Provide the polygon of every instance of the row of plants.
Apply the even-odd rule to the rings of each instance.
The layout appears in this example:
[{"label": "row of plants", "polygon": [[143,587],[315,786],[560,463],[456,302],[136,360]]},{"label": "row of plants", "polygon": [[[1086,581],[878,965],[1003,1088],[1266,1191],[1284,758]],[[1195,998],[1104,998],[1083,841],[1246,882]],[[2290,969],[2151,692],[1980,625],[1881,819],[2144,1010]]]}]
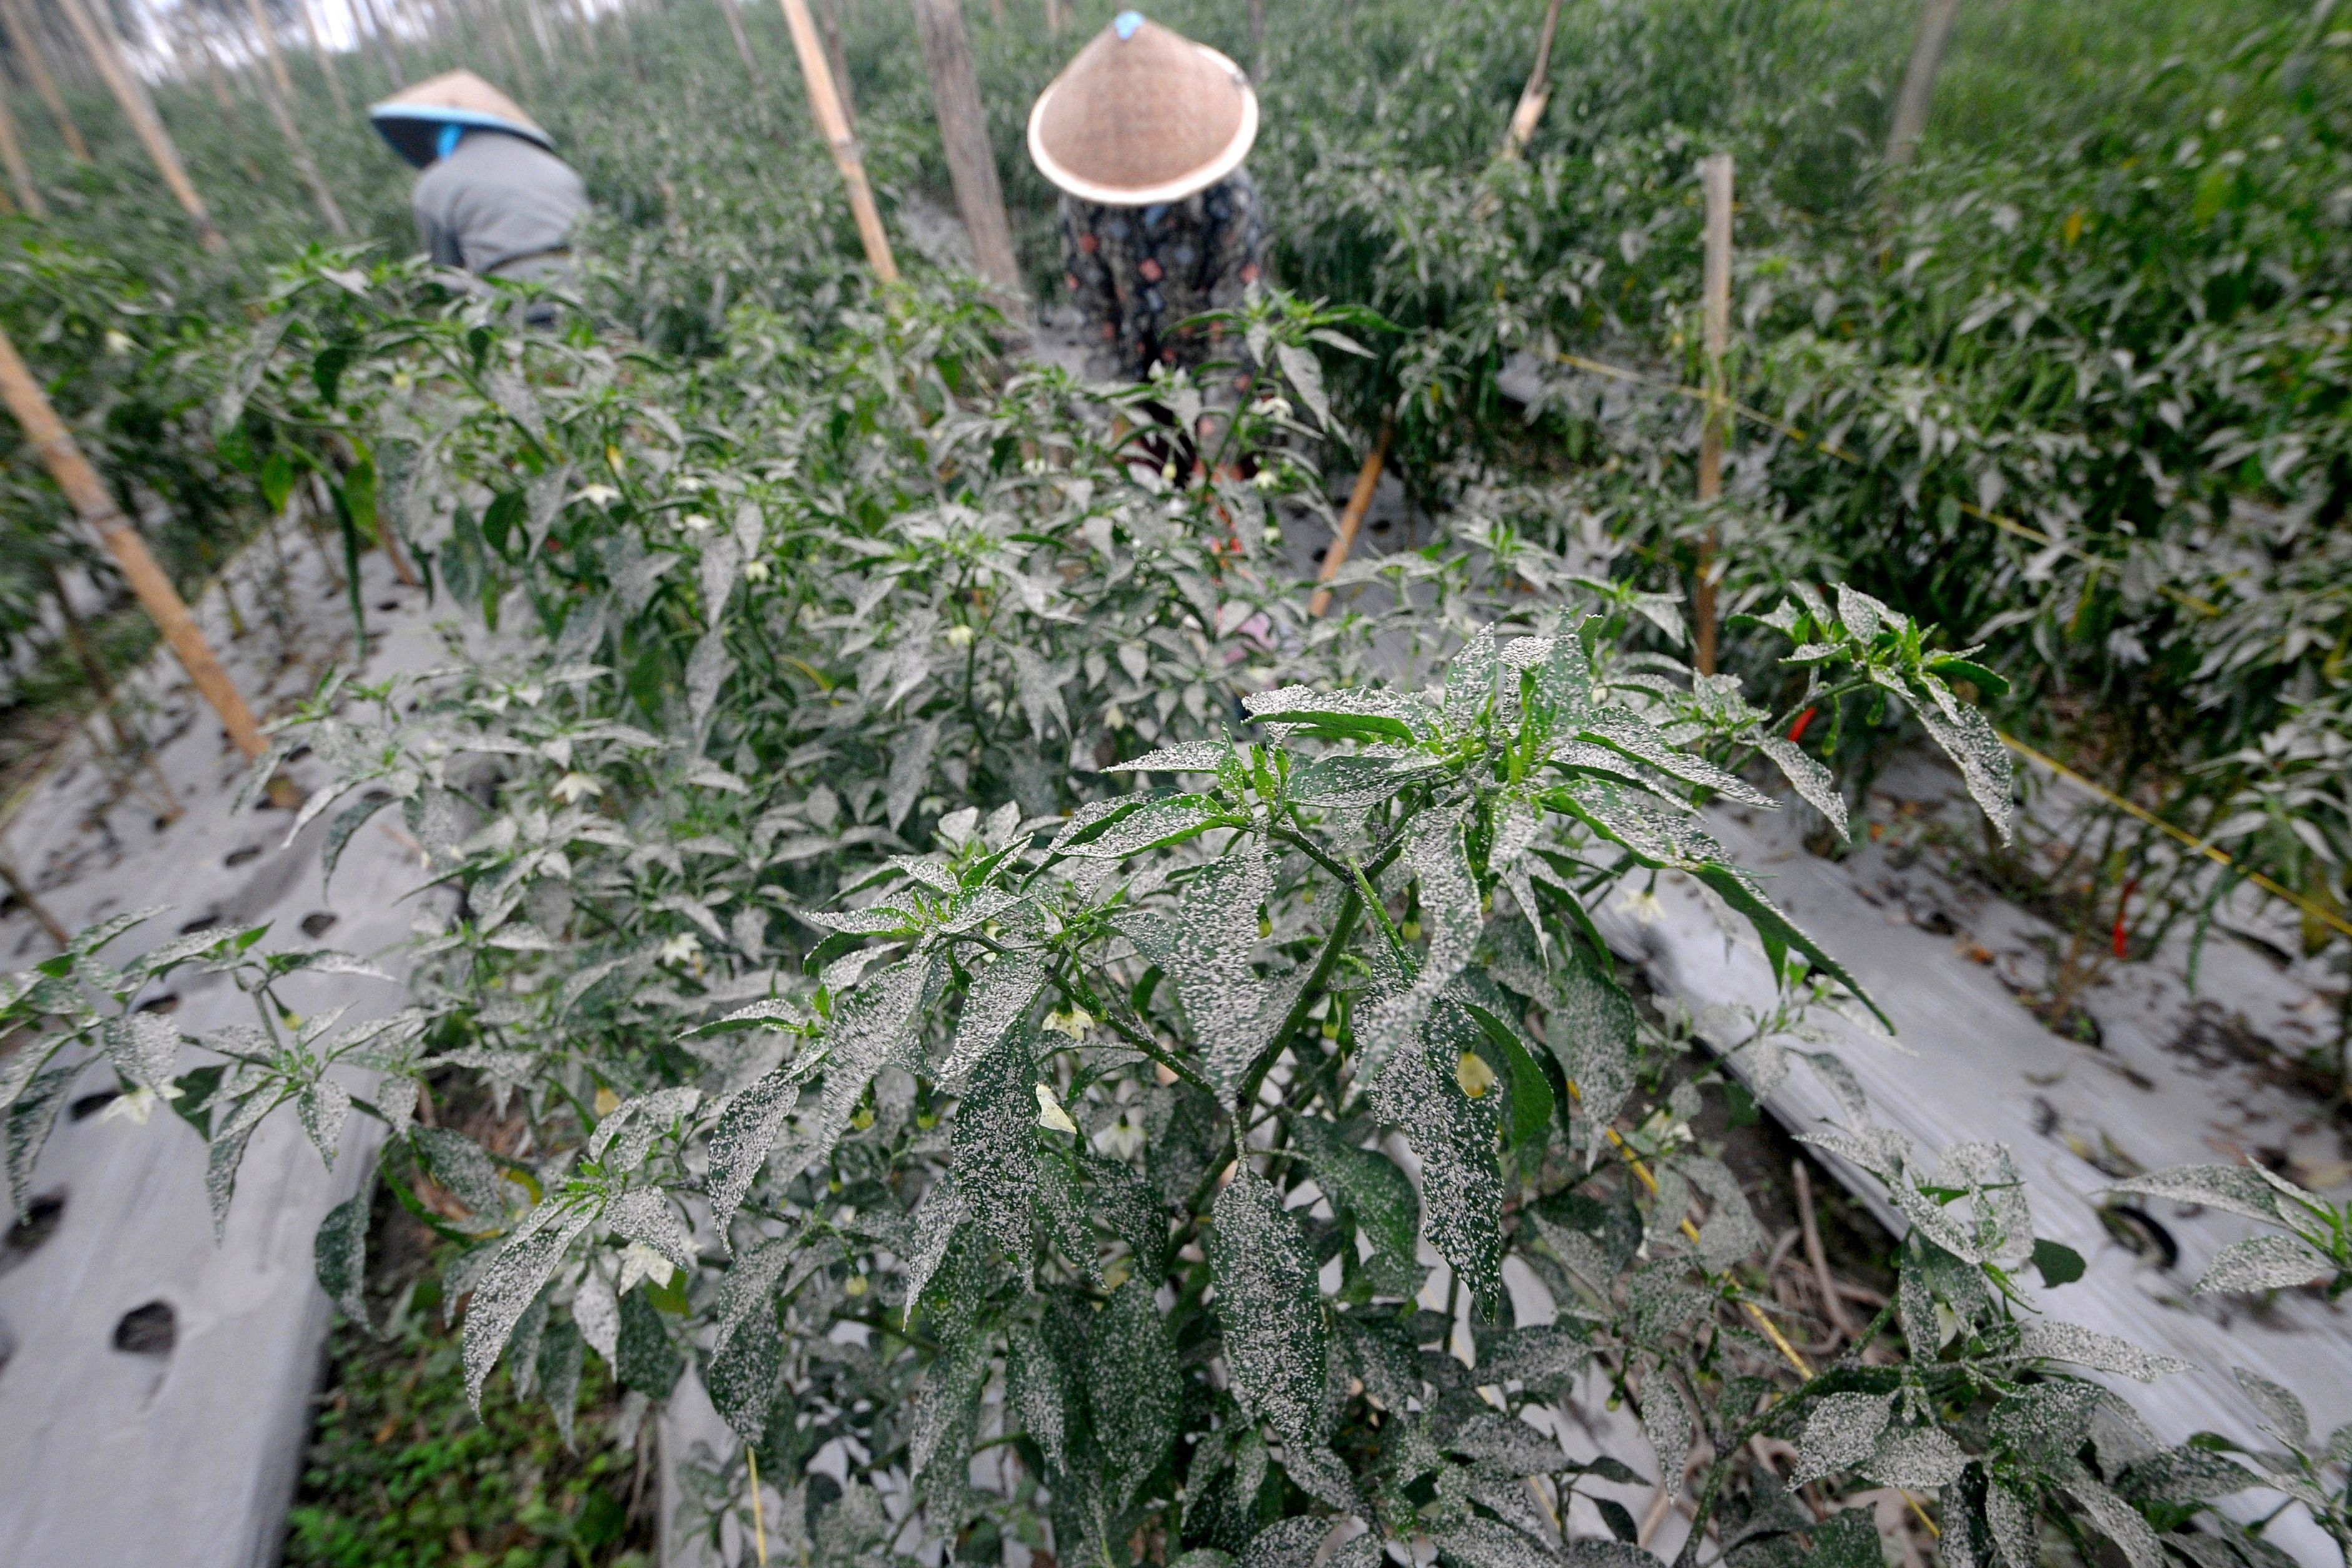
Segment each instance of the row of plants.
[{"label": "row of plants", "polygon": [[[1072,1562],[1263,1563],[1373,1562],[1391,1542],[1466,1565],[1650,1558],[1628,1485],[1688,1506],[1685,1556],[1867,1565],[1880,1547],[1857,1490],[1907,1489],[1969,1563],[2119,1552],[2137,1567],[2280,1568],[2278,1550],[2210,1505],[2252,1489],[2288,1496],[2345,1544],[2347,1432],[2318,1436],[2290,1393],[2240,1379],[2276,1447],[2160,1443],[2090,1373],[2152,1379],[2176,1364],[2043,1313],[2081,1260],[2035,1236],[2010,1154],[1964,1144],[1930,1162],[1874,1125],[1830,1044],[1874,1005],[1706,836],[1695,806],[1783,784],[1843,833],[1857,738],[1899,713],[1948,752],[2000,836],[2014,784],[1987,719],[2006,663],[1850,584],[1827,548],[1781,595],[1742,587],[1742,673],[1695,675],[1663,535],[1677,437],[1602,421],[1589,468],[1408,435],[1408,471],[1460,483],[1446,540],[1381,562],[1349,614],[1310,621],[1271,547],[1282,506],[1316,507],[1365,384],[1429,352],[1429,323],[1375,289],[1380,316],[1269,293],[1232,322],[1255,376],[1230,436],[1249,482],[1171,472],[1099,391],[1007,356],[1003,322],[953,279],[877,292],[858,268],[821,158],[747,155],[767,133],[705,15],[634,16],[648,98],[705,112],[591,116],[617,64],[551,89],[611,215],[587,242],[604,320],[541,333],[410,264],[324,250],[279,269],[222,368],[208,427],[265,484],[318,471],[354,541],[395,528],[446,601],[493,627],[492,653],[409,681],[330,684],[280,731],[335,770],[305,810],[330,822],[328,865],[376,813],[398,811],[456,911],[417,951],[409,1007],[367,1023],[289,1007],[287,984],[357,961],[208,930],[127,958],[130,916],[5,984],[0,1093],[16,1202],[73,1082],[98,1056],[163,1135],[204,1138],[217,1215],[257,1126],[291,1113],[331,1158],[357,1115],[387,1136],[370,1186],[320,1232],[320,1278],[352,1323],[405,1333],[363,1289],[378,1191],[441,1237],[468,1394],[544,1398],[563,1422],[599,1375],[657,1402],[692,1368],[745,1447],[688,1474],[708,1531],[737,1540],[767,1479],[764,1549],[795,1563],[996,1556],[1014,1540]],[[1906,1218],[1895,1298],[1836,1362],[1801,1367],[1757,1280],[1762,1233],[1696,1118],[1816,1072],[1845,1110],[1822,1145],[1877,1178]],[[1780,1002],[1708,1046],[1630,988],[1593,917],[1643,918],[1666,876],[1691,879],[1782,978]],[[2139,1190],[2265,1221],[2204,1283],[2249,1291],[2352,1283],[2352,1215],[2258,1171],[2212,1167],[2147,1178]],[[184,965],[227,973],[254,997],[254,1024],[202,1037],[209,1065],[177,1072],[183,1039],[139,994]],[[917,177],[919,121],[862,73],[861,121],[886,178]],[[1619,1450],[1571,1464],[1545,1413],[1568,1394],[1632,1418]],[[430,1110],[477,1087],[520,1136],[482,1142]],[[1607,499],[1604,538],[1548,531]],[[1181,412],[1195,394],[1181,376],[1148,390]]]}]

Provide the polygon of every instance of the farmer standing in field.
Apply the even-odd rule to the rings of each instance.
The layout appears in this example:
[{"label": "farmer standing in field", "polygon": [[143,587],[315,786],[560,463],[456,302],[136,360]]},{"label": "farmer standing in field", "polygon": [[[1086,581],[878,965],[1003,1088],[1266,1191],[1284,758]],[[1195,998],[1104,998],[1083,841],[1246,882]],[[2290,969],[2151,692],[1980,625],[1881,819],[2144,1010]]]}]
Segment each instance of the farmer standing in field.
[{"label": "farmer standing in field", "polygon": [[[412,87],[370,108],[370,119],[395,151],[423,171],[412,200],[422,243],[436,264],[467,270],[478,277],[536,281],[569,290],[576,281],[570,246],[573,227],[589,205],[581,176],[552,152],[551,138],[512,100],[477,75],[461,68]],[[535,325],[552,319],[552,308],[541,306],[530,314]]]},{"label": "farmer standing in field", "polygon": [[1028,120],[1027,142],[1033,161],[1063,195],[1060,215],[1066,282],[1091,340],[1090,370],[1122,380],[1147,381],[1154,365],[1190,368],[1223,354],[1220,330],[1180,325],[1201,311],[1237,307],[1263,270],[1267,238],[1255,189],[1242,164],[1256,135],[1260,110],[1245,74],[1228,58],[1129,11],[1118,15],[1040,95]]}]

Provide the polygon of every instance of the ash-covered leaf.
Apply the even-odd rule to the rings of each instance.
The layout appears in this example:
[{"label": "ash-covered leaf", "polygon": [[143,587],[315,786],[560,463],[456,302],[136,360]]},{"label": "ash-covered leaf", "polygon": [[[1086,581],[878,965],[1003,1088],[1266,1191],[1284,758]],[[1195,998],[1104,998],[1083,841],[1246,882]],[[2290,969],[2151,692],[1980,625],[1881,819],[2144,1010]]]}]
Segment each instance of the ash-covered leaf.
[{"label": "ash-covered leaf", "polygon": [[691,1271],[695,1265],[695,1251],[690,1235],[666,1195],[659,1188],[640,1188],[620,1193],[606,1204],[602,1218],[615,1234],[653,1249],[679,1269]]},{"label": "ash-covered leaf", "polygon": [[1423,1229],[1430,1242],[1474,1289],[1485,1293],[1496,1289],[1502,1260],[1501,1216],[1502,1184],[1494,1147],[1495,1123],[1465,1096],[1452,1068],[1476,1033],[1475,1024],[1440,1028],[1442,1021],[1460,1014],[1449,1002],[1433,1017],[1429,1046],[1397,1051],[1372,1087],[1369,1098],[1380,1117],[1402,1128],[1423,1163],[1421,1189]]},{"label": "ash-covered leaf", "polygon": [[2235,1380],[2260,1414],[2266,1428],[2290,1447],[2299,1451],[2309,1452],[2313,1447],[2307,1413],[2300,1399],[2285,1388],[2243,1367],[2232,1368]]},{"label": "ash-covered leaf", "polygon": [[594,1219],[596,1209],[593,1203],[556,1198],[538,1206],[524,1219],[477,1282],[466,1315],[462,1346],[469,1402],[478,1410],[481,1390],[517,1323],[552,1275],[572,1245]]},{"label": "ash-covered leaf", "polygon": [[1192,741],[1161,748],[1132,761],[1113,764],[1101,770],[1106,773],[1217,773],[1233,754],[1230,743],[1220,741]]},{"label": "ash-covered leaf", "polygon": [[1851,837],[1847,806],[1830,770],[1794,743],[1777,736],[1765,736],[1757,741],[1758,749],[1776,765],[1801,799],[1826,818],[1841,839]]},{"label": "ash-covered leaf", "polygon": [[1046,982],[1045,964],[1034,956],[1020,954],[1004,958],[978,973],[966,994],[950,1055],[939,1070],[939,1083],[951,1092],[961,1092],[969,1074],[1020,1025]]},{"label": "ash-covered leaf", "polygon": [[307,1136],[327,1166],[331,1167],[352,1106],[352,1096],[341,1083],[330,1079],[321,1079],[308,1086],[296,1097],[298,1117]]},{"label": "ash-covered leaf", "polygon": [[1835,1511],[1812,1531],[1812,1548],[1803,1560],[1802,1568],[1884,1568],[1884,1552],[1871,1509],[1854,1506]]},{"label": "ash-covered leaf", "polygon": [[566,1318],[551,1321],[541,1337],[538,1355],[538,1381],[553,1416],[560,1436],[567,1449],[572,1446],[576,1408],[583,1369],[583,1336],[575,1323]]},{"label": "ash-covered leaf", "polygon": [[782,1344],[772,1314],[752,1314],[722,1346],[714,1351],[704,1370],[704,1382],[714,1406],[732,1429],[747,1442],[762,1441],[782,1373]]},{"label": "ash-covered leaf", "polygon": [[1107,1512],[1122,1512],[1170,1452],[1177,1439],[1183,1390],[1174,1345],[1153,1298],[1154,1284],[1139,1274],[1119,1288],[1088,1324],[1087,1341],[1088,1402],[1101,1465],[1096,1479]]},{"label": "ash-covered leaf", "polygon": [[1937,1489],[1958,1479],[1969,1458],[1948,1434],[1937,1427],[1891,1428],[1881,1436],[1874,1451],[1860,1468],[1864,1476],[1881,1484],[1925,1491]]},{"label": "ash-covered leaf", "polygon": [[1990,1415],[1990,1428],[1995,1442],[2046,1470],[2064,1463],[2087,1437],[2097,1405],[2105,1394],[2102,1385],[2068,1379],[2043,1383],[2018,1390],[1998,1402]]},{"label": "ash-covered leaf", "polygon": [[2270,1234],[2241,1239],[2221,1249],[2195,1287],[2198,1293],[2251,1292],[2291,1288],[2314,1282],[2333,1273],[2332,1264],[2294,1236]]},{"label": "ash-covered leaf", "polygon": [[771,1152],[785,1121],[799,1102],[802,1083],[823,1059],[824,1052],[814,1048],[771,1072],[728,1100],[707,1137],[709,1164],[709,1177],[714,1223],[722,1236]]},{"label": "ash-covered leaf", "polygon": [[922,1003],[930,993],[941,963],[937,955],[923,955],[901,961],[870,976],[847,996],[837,1001],[825,1037],[824,1079],[817,1107],[797,1132],[787,1153],[778,1158],[775,1178],[784,1181],[830,1158],[866,1089],[886,1061],[908,1057],[913,1034],[922,1022]]},{"label": "ash-covered leaf", "polygon": [[916,1212],[917,1239],[912,1256],[908,1258],[905,1315],[911,1322],[923,1295],[944,1261],[956,1232],[963,1226],[971,1212],[952,1171],[926,1192]]},{"label": "ash-covered leaf", "polygon": [[1670,1498],[1680,1496],[1694,1442],[1694,1429],[1689,1411],[1674,1380],[1658,1371],[1643,1384],[1641,1411],[1642,1425],[1657,1465],[1660,1482]]},{"label": "ash-covered leaf", "polygon": [[2064,1486],[2100,1531],[2120,1549],[2132,1568],[2165,1568],[2167,1556],[2153,1530],[2140,1512],[2077,1465],[2072,1466]]},{"label": "ash-covered leaf", "polygon": [[1270,1427],[1286,1444],[1320,1445],[1324,1430],[1328,1331],[1317,1285],[1317,1266],[1296,1220],[1285,1211],[1277,1192],[1244,1160],[1214,1203],[1208,1251],[1218,1292],[1217,1312],[1225,1359],[1236,1395],[1252,1417]]},{"label": "ash-covered leaf", "polygon": [[1025,1030],[1015,1027],[999,1047],[981,1058],[970,1073],[951,1129],[957,1184],[971,1213],[1004,1249],[1025,1260],[1031,1251],[1033,1204],[1037,1194],[1039,1164],[1036,1131],[1040,1089]]},{"label": "ash-covered leaf", "polygon": [[1428,948],[1412,984],[1372,1002],[1356,1016],[1357,1071],[1363,1078],[1377,1078],[1391,1057],[1418,1034],[1441,995],[1470,963],[1483,923],[1479,889],[1468,861],[1461,816],[1431,813],[1415,819],[1402,859],[1418,883],[1422,922],[1429,934]]},{"label": "ash-covered leaf", "polygon": [[488,1155],[472,1140],[450,1128],[418,1126],[412,1131],[413,1145],[433,1178],[473,1215],[493,1219],[505,1212],[507,1186]]},{"label": "ash-covered leaf", "polygon": [[[1562,1469],[1569,1462],[1558,1441],[1514,1416],[1492,1411],[1473,1416],[1443,1445],[1456,1455],[1498,1467],[1512,1476],[1547,1475]],[[1482,1381],[1493,1380],[1495,1372],[1483,1362],[1478,1369]]]},{"label": "ash-covered leaf", "polygon": [[314,1265],[320,1285],[340,1311],[363,1328],[371,1328],[364,1290],[369,1222],[374,1184],[372,1179],[358,1195],[332,1208],[320,1224],[314,1239]]},{"label": "ash-covered leaf", "polygon": [[2151,1352],[2126,1340],[2069,1323],[2039,1320],[2027,1323],[2022,1332],[2019,1349],[2021,1355],[2058,1361],[2130,1377],[2143,1383],[2152,1383],[2158,1376],[2189,1372],[2190,1365],[2175,1358]]},{"label": "ash-covered leaf", "polygon": [[1261,844],[1253,838],[1237,845],[1194,877],[1181,895],[1170,931],[1169,973],[1205,1056],[1209,1079],[1230,1101],[1266,1042],[1271,1026],[1264,1016],[1270,1009],[1269,988],[1256,974],[1251,963],[1258,940],[1258,912],[1272,890],[1272,872]]},{"label": "ash-covered leaf", "polygon": [[609,1279],[593,1267],[579,1284],[572,1304],[572,1316],[584,1341],[610,1365],[616,1361],[620,1318],[619,1302]]},{"label": "ash-covered leaf", "polygon": [[107,1018],[99,1032],[99,1044],[109,1064],[129,1083],[160,1090],[169,1086],[182,1036],[164,1015],[150,1012],[136,1012]]},{"label": "ash-covered leaf", "polygon": [[936,1490],[943,1465],[947,1467],[946,1485],[950,1493],[961,1489],[961,1464],[948,1465],[948,1460],[961,1461],[969,1450],[980,1398],[989,1373],[989,1360],[981,1345],[967,1342],[953,1354],[936,1357],[927,1370],[910,1418],[908,1438],[908,1475],[918,1484],[930,1475]]},{"label": "ash-covered leaf", "polygon": [[1465,1515],[1459,1521],[1431,1529],[1430,1535],[1442,1562],[1455,1568],[1555,1568],[1559,1559],[1542,1544],[1498,1521],[1475,1515]]},{"label": "ash-covered leaf", "polygon": [[1891,1416],[1892,1395],[1842,1392],[1823,1396],[1809,1415],[1801,1445],[1799,1463],[1789,1482],[1793,1489],[1855,1468],[1872,1457]]},{"label": "ash-covered leaf", "polygon": [[2114,1192],[2147,1199],[2165,1199],[2245,1215],[2251,1220],[2269,1220],[2273,1226],[2279,1224],[2279,1194],[2250,1166],[2173,1166],[2170,1171],[2152,1171],[2115,1184]]},{"label": "ash-covered leaf", "polygon": [[1005,1363],[1005,1402],[1011,1428],[1026,1434],[1036,1444],[1053,1471],[1065,1471],[1068,1465],[1067,1441],[1071,1378],[1047,1335],[1034,1323],[1020,1320],[1008,1327]]}]

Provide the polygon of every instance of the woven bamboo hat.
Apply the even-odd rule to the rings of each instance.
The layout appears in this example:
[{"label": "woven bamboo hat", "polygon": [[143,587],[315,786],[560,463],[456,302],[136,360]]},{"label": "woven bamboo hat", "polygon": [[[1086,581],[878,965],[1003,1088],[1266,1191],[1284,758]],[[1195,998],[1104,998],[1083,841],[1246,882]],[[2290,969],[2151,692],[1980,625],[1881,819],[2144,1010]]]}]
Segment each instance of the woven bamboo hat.
[{"label": "woven bamboo hat", "polygon": [[420,169],[435,162],[439,133],[446,126],[492,130],[520,136],[552,152],[552,139],[511,100],[476,74],[461,68],[421,82],[370,107],[370,120],[397,153]]},{"label": "woven bamboo hat", "polygon": [[1227,57],[1130,11],[1122,13],[1085,47],[1037,99],[1028,121],[1027,143],[1034,163],[1054,185],[1084,200],[1117,206],[1142,206],[1180,200],[1221,181],[1241,164],[1254,142],[1259,124],[1259,106],[1244,73]]}]

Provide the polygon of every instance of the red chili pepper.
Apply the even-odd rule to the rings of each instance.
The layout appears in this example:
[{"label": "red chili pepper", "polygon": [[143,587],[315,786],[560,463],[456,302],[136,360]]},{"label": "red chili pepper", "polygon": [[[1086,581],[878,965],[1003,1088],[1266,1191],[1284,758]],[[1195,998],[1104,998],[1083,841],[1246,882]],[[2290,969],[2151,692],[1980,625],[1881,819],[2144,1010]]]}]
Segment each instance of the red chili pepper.
[{"label": "red chili pepper", "polygon": [[1811,721],[1815,716],[1818,708],[1810,706],[1796,718],[1790,730],[1788,739],[1793,743],[1801,742],[1802,736]]},{"label": "red chili pepper", "polygon": [[2129,879],[2125,885],[2112,934],[2112,947],[2114,954],[2117,959],[2126,959],[2128,936],[2127,917],[2128,901],[2136,889],[2137,881]]}]

